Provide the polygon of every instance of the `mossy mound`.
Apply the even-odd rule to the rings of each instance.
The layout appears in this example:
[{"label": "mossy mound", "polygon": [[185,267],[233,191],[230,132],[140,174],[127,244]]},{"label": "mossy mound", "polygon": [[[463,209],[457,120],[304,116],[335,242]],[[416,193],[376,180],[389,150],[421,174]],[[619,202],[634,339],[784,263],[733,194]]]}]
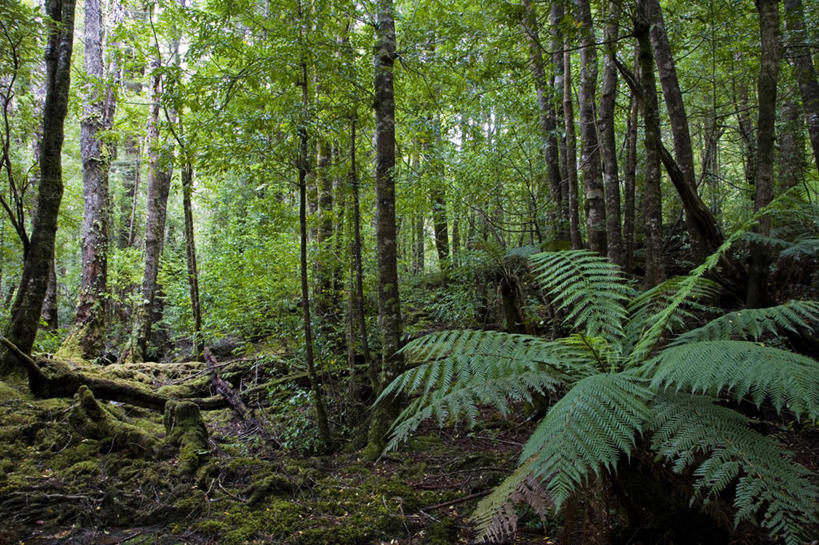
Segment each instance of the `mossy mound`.
[{"label": "mossy mound", "polygon": [[166,440],[168,444],[179,448],[178,464],[179,470],[186,475],[193,475],[209,454],[208,443],[208,434],[198,406],[191,402],[182,402],[170,400],[166,403],[164,415],[164,423],[167,436]]}]

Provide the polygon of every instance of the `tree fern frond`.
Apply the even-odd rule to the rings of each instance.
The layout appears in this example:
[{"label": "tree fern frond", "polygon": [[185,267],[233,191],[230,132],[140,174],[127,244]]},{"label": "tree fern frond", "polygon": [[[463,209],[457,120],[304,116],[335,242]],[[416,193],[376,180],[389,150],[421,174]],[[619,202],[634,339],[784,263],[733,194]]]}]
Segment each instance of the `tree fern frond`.
[{"label": "tree fern frond", "polygon": [[492,331],[454,330],[428,335],[408,343],[402,350],[409,363],[424,362],[400,375],[384,389],[377,402],[391,395],[402,393],[410,395],[437,389],[446,391],[457,381],[465,382],[486,374],[497,373],[500,369],[509,372],[541,371],[553,379],[561,379],[569,372],[576,377],[582,377],[594,372],[595,360],[562,340],[550,341],[532,336]]},{"label": "tree fern frond", "polygon": [[737,401],[748,398],[758,406],[767,398],[779,412],[786,406],[799,417],[804,414],[813,419],[819,417],[819,362],[811,358],[783,350],[743,341],[702,341],[667,348],[646,366],[645,374],[651,377],[651,388],[676,389],[717,396],[724,392],[729,394]]},{"label": "tree fern frond", "polygon": [[735,411],[715,404],[713,398],[676,394],[660,396],[652,405],[654,416],[649,426],[653,432],[652,447],[661,457],[673,462],[675,472],[682,472],[696,461],[703,453],[709,457],[695,468],[696,486],[699,495],[713,497],[727,489],[732,483],[736,483],[735,505],[735,524],[761,514],[760,524],[776,538],[782,538],[790,545],[801,543],[803,529],[816,522],[819,512],[819,489],[811,479],[811,473],[805,468],[795,463],[780,444],[750,428],[748,419]]},{"label": "tree fern frond", "polygon": [[532,465],[535,459],[530,459],[518,468],[502,482],[486,497],[479,502],[470,518],[477,523],[478,539],[488,539],[494,541],[501,541],[507,536],[514,535],[517,528],[518,519],[514,505],[519,504],[525,504],[530,506],[538,515],[541,519],[545,519],[549,511],[554,508],[554,504],[548,491],[540,480],[535,478],[532,472]]},{"label": "tree fern frond", "polygon": [[[638,294],[632,299],[627,308],[629,316],[625,329],[624,352],[628,353],[638,341],[641,334],[652,326],[657,317],[672,301],[685,282],[685,277],[673,277],[654,287]],[[665,332],[677,331],[683,329],[688,322],[695,318],[694,312],[715,311],[708,303],[715,300],[719,296],[720,286],[715,282],[703,277],[697,277],[693,282],[689,292],[679,305],[675,306],[665,325]]]},{"label": "tree fern frond", "polygon": [[709,322],[703,326],[685,333],[677,337],[671,344],[678,345],[698,341],[729,339],[733,337],[757,340],[766,333],[777,334],[782,331],[797,331],[801,329],[815,331],[819,325],[819,302],[813,301],[789,301],[784,304],[772,307],[757,309],[747,309],[726,314]]},{"label": "tree fern frond", "polygon": [[618,342],[622,336],[622,325],[625,321],[626,315],[625,305],[629,295],[629,291],[623,280],[620,269],[598,254],[587,250],[538,253],[531,258],[538,279],[544,290],[552,297],[558,309],[569,309],[565,321],[575,330],[591,337],[604,337],[611,343]]},{"label": "tree fern frond", "polygon": [[636,433],[640,432],[643,422],[648,416],[647,401],[653,394],[633,378],[622,374],[601,374],[588,377],[580,381],[559,401],[552,407],[524,446],[520,460],[534,459],[532,470],[536,477],[547,480],[546,484],[557,507],[563,503],[577,486],[581,484],[590,473],[600,474],[603,469],[614,467],[621,452],[629,454],[634,444]]}]

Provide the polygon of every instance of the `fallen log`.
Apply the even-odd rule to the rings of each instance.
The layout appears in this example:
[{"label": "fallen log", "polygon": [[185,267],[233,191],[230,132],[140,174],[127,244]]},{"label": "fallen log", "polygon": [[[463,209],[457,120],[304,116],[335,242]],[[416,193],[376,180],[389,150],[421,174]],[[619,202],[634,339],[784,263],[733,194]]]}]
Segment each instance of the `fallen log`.
[{"label": "fallen log", "polygon": [[194,402],[201,410],[213,410],[226,408],[229,406],[226,400],[220,396],[181,399],[157,393],[136,385],[95,376],[73,370],[56,360],[40,359],[38,361],[23,352],[13,343],[4,336],[0,336],[0,341],[9,351],[9,355],[17,360],[25,369],[32,394],[40,398],[54,398],[71,397],[84,385],[92,390],[96,398],[125,403],[158,411],[164,411],[165,403],[170,400]]}]

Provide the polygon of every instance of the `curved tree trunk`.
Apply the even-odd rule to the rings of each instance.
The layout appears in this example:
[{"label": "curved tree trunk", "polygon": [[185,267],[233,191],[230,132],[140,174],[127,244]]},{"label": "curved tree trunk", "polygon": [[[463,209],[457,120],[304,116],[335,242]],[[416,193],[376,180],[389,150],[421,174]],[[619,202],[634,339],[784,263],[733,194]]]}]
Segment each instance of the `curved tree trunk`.
[{"label": "curved tree trunk", "polygon": [[[11,317],[6,336],[25,354],[30,353],[34,344],[49,276],[49,269],[54,258],[54,248],[58,213],[63,191],[61,153],[64,137],[64,122],[68,105],[70,81],[70,67],[73,44],[74,14],[75,0],[47,0],[46,12],[50,19],[45,56],[46,70],[46,93],[43,114],[43,135],[39,158],[40,166],[40,181],[37,202],[37,213],[33,221],[29,250],[25,256],[22,276],[11,310]],[[15,368],[19,358],[6,351],[0,355],[0,377]]]},{"label": "curved tree trunk", "polygon": [[721,245],[724,239],[718,224],[708,208],[697,193],[693,153],[686,111],[664,22],[659,0],[650,0],[648,17],[650,17],[650,38],[666,105],[670,120],[677,167],[682,176],[683,185],[677,186],[685,211],[687,228],[691,241],[693,256],[696,262],[701,262]]}]

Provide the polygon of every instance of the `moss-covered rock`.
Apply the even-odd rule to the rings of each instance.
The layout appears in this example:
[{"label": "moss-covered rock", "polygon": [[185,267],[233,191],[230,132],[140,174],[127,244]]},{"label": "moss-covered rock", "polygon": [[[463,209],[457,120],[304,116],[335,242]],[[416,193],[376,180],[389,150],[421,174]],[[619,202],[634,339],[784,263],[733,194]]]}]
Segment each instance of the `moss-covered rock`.
[{"label": "moss-covered rock", "polygon": [[168,444],[179,448],[178,466],[180,471],[186,475],[193,475],[206,459],[209,453],[208,444],[208,434],[198,406],[191,402],[180,402],[171,400],[166,403],[164,415],[164,423],[167,436],[166,440]]}]

